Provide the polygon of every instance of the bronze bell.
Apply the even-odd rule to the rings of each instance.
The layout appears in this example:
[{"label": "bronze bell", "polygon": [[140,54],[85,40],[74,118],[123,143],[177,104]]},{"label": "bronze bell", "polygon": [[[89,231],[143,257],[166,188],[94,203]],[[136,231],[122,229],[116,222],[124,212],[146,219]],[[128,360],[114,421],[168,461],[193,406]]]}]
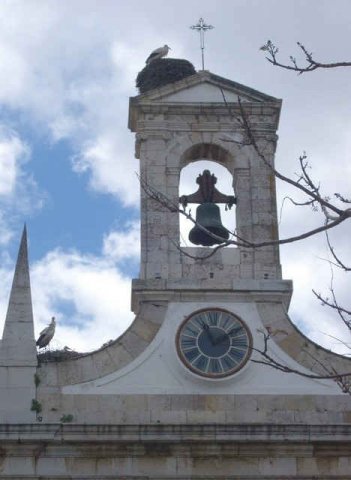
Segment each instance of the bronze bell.
[{"label": "bronze bell", "polygon": [[196,211],[196,222],[210,232],[222,238],[222,241],[217,240],[204,231],[197,225],[194,226],[189,233],[189,241],[196,245],[210,246],[224,242],[229,239],[229,231],[222,225],[220,213],[220,208],[214,203],[207,202],[199,205]]}]

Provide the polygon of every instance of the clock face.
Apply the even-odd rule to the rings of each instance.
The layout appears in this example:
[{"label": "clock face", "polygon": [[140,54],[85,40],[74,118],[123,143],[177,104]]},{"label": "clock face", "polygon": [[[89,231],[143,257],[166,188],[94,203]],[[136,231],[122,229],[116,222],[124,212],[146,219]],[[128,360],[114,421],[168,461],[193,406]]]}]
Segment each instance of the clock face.
[{"label": "clock face", "polygon": [[214,378],[219,378],[231,375],[243,367],[250,356],[252,344],[252,337],[250,331],[243,321],[233,314],[223,309],[206,309],[194,313],[184,320],[178,331],[176,341],[179,356],[183,363],[191,370],[199,375]]}]

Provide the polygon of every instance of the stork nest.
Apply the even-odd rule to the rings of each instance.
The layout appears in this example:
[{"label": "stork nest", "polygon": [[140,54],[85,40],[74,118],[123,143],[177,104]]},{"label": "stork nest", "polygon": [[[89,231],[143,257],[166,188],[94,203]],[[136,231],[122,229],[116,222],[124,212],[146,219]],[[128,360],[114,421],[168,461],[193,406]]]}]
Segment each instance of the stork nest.
[{"label": "stork nest", "polygon": [[140,93],[142,94],[150,90],[164,86],[168,84],[176,82],[188,76],[194,75],[196,71],[193,65],[189,61],[181,59],[165,58],[161,58],[153,61],[137,74],[136,85]]},{"label": "stork nest", "polygon": [[58,349],[56,350],[48,350],[41,353],[37,355],[39,363],[58,362],[78,358],[87,354],[77,352],[73,350],[67,349]]}]

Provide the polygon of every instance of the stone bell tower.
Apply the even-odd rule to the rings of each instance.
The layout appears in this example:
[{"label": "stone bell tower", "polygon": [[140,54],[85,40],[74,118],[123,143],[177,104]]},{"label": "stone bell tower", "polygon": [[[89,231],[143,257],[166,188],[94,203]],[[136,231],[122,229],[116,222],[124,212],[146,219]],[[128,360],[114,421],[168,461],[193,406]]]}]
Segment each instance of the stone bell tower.
[{"label": "stone bell tower", "polygon": [[[131,100],[130,109],[129,128],[136,133],[136,155],[140,160],[141,198],[141,269],[140,280],[134,284],[134,290],[149,287],[176,285],[188,289],[192,284],[204,290],[242,288],[255,290],[276,289],[283,291],[287,302],[291,286],[290,282],[282,282],[278,246],[273,244],[259,248],[245,247],[245,241],[257,244],[278,240],[275,183],[275,178],[270,167],[274,165],[274,157],[281,104],[282,101],[206,71],[200,71],[195,75],[159,88]],[[179,206],[179,189],[180,173],[185,166],[199,160],[210,160],[224,166],[231,177],[236,204],[231,211],[235,219],[237,239],[241,246],[234,248],[225,247],[206,260],[198,261],[190,257],[207,256],[210,252],[209,248],[196,246],[179,249],[179,215],[172,213],[172,206]],[[246,141],[246,133],[240,120],[241,114],[239,99],[247,117],[258,147],[264,152],[264,161]],[[164,208],[151,194],[158,192],[171,208]]]}]

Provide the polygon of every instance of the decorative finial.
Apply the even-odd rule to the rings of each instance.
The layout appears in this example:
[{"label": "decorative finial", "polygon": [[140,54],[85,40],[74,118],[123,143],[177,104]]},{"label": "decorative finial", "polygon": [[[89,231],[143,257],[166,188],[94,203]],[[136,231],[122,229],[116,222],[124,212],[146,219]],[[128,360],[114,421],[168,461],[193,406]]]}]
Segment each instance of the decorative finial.
[{"label": "decorative finial", "polygon": [[203,18],[200,18],[197,24],[189,27],[192,28],[190,29],[197,30],[200,34],[200,44],[202,59],[202,70],[204,70],[204,47],[205,49],[204,40],[204,35],[205,31],[215,28],[211,25],[207,25],[204,21]]}]

